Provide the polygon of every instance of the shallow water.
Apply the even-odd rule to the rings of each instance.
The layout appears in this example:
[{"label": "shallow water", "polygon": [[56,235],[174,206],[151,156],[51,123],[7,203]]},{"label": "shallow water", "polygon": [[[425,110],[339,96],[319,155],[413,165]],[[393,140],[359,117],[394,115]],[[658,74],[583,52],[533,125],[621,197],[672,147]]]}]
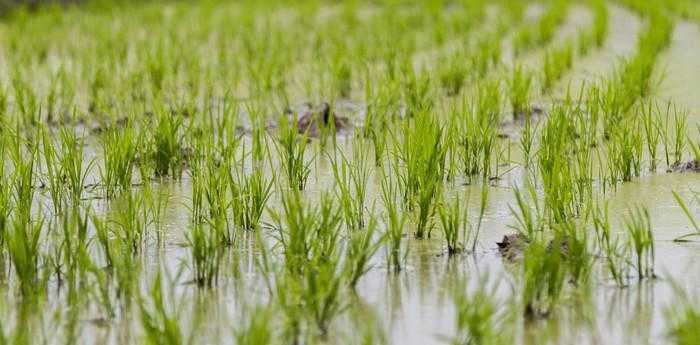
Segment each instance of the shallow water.
[{"label": "shallow water", "polygon": [[[471,282],[488,278],[496,282],[496,296],[503,301],[500,308],[508,308],[506,298],[517,294],[518,265],[502,260],[494,243],[514,230],[508,228],[516,222],[508,207],[515,202],[511,186],[522,184],[523,169],[515,168],[490,188],[489,199],[476,253],[448,257],[439,230],[434,230],[432,239],[413,240],[409,230],[404,241],[409,249],[404,270],[399,274],[389,274],[382,251],[372,259],[373,267],[359,282],[356,296],[347,301],[351,308],[335,322],[350,327],[337,327],[329,343],[343,344],[357,341],[359,336],[352,327],[377,322],[392,344],[442,344],[455,333],[455,312],[450,295],[458,277],[465,277]],[[700,285],[700,243],[674,243],[673,239],[690,231],[688,221],[670,193],[675,190],[688,198],[691,190],[700,188],[700,177],[696,174],[646,173],[636,181],[623,184],[609,194],[613,228],[619,232],[630,206],[648,205],[655,234],[657,279],[619,289],[613,282],[594,279],[587,293],[561,301],[556,316],[545,321],[522,322],[516,343],[527,344],[596,344],[665,343],[663,309],[672,301],[674,294],[669,283],[671,279],[687,287]],[[190,179],[186,176],[181,182],[157,182],[155,190],[171,196],[163,218],[164,235],[159,247],[152,238],[143,257],[141,293],[145,294],[156,270],[161,265],[174,276],[181,271],[182,277],[166,284],[174,293],[176,306],[182,309],[181,325],[187,332],[197,324],[198,342],[233,344],[229,332],[243,320],[250,305],[267,303],[268,295],[257,262],[259,251],[251,234],[244,234],[231,257],[227,257],[218,287],[209,291],[196,289],[190,282],[190,271],[182,265],[188,261],[189,250],[183,246],[189,226]],[[672,99],[691,111],[691,125],[700,119],[700,99],[694,91],[700,88],[700,30],[696,23],[678,22],[671,48],[662,57],[666,73],[659,91],[659,100]],[[574,69],[559,85],[555,94],[561,95],[569,84],[575,89],[584,83],[604,77],[610,73],[619,59],[633,53],[642,21],[629,11],[616,6],[611,6],[611,34],[608,43],[575,63]],[[119,322],[99,322],[102,313],[94,306],[80,322],[86,343],[133,343],[139,338],[135,331],[139,316],[130,314]],[[315,143],[316,158],[305,197],[311,204],[323,193],[332,190],[334,181],[328,161]],[[575,34],[590,21],[590,12],[575,6],[556,41]],[[480,187],[456,181],[446,188],[451,195],[470,195],[469,206],[473,220],[478,211]],[[48,297],[42,326],[46,332],[55,332],[56,324],[61,324],[61,299]],[[381,214],[378,177],[374,173],[370,180],[368,205],[377,204],[376,213]],[[110,214],[120,203],[95,200],[90,203],[98,214]],[[7,321],[17,313],[11,301],[0,302]],[[349,132],[339,138],[340,145],[349,153],[351,141]],[[354,109],[355,120],[363,114],[363,106],[350,102],[347,106]],[[526,63],[536,63],[543,52],[537,51],[524,58]],[[98,149],[93,142],[88,149],[88,157],[99,157]],[[535,7],[528,12],[528,20],[535,18],[542,10]],[[279,208],[279,195],[274,195],[268,207]],[[502,141],[516,152],[517,143]],[[99,176],[93,175],[90,183],[96,183]],[[266,232],[266,243],[274,243]],[[594,270],[603,271],[599,261]],[[270,222],[267,214],[262,222]]]}]

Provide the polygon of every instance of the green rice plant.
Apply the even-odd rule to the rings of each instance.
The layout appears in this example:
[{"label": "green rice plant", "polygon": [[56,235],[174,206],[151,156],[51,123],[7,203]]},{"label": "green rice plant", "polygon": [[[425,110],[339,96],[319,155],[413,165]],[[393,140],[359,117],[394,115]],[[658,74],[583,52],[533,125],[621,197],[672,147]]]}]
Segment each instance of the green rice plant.
[{"label": "green rice plant", "polygon": [[609,13],[606,1],[600,0],[590,0],[590,6],[592,7],[594,14],[593,31],[593,35],[596,46],[599,48],[603,46],[608,35],[609,29]]},{"label": "green rice plant", "polygon": [[404,74],[406,77],[402,88],[405,105],[405,111],[406,117],[411,118],[417,115],[430,111],[433,106],[433,100],[431,92],[431,78],[425,73],[421,74],[417,74],[409,64],[403,67]]},{"label": "green rice plant", "polygon": [[183,303],[178,306],[171,291],[169,294],[165,295],[160,271],[158,271],[155,279],[149,291],[151,302],[147,302],[144,297],[139,297],[139,307],[141,323],[144,333],[144,343],[154,345],[177,344],[184,344],[189,343],[182,331],[178,323],[181,315]]},{"label": "green rice plant", "polygon": [[561,296],[565,281],[566,273],[567,273],[564,256],[560,248],[563,244],[564,239],[560,236],[556,236],[549,247],[542,241],[531,242],[526,248],[524,253],[522,299],[524,306],[524,313],[526,317],[531,318],[545,317],[551,314],[558,303]]},{"label": "green rice plant", "polygon": [[[675,191],[672,191],[673,195],[676,201],[681,208],[693,227],[694,232],[689,233],[678,237],[673,240],[679,242],[685,241],[689,238],[700,236],[700,224],[690,210],[690,209],[684,199]],[[700,193],[693,192],[695,201],[700,203]]]},{"label": "green rice plant", "polygon": [[122,130],[110,129],[102,135],[100,143],[102,148],[103,166],[99,169],[102,183],[106,192],[107,198],[113,198],[119,193],[130,189],[132,182],[134,170],[137,159],[137,155],[142,142],[141,138],[135,134],[135,130],[128,124]]},{"label": "green rice plant", "polygon": [[650,161],[650,171],[656,171],[657,165],[658,147],[662,135],[660,119],[658,114],[659,110],[657,105],[652,105],[652,101],[647,104],[640,107],[642,120],[646,141],[647,151]]},{"label": "green rice plant", "polygon": [[[519,187],[514,186],[513,190],[516,202],[516,207],[509,205],[510,211],[516,221],[516,225],[508,226],[513,229],[523,236],[529,241],[533,241],[540,238],[545,229],[545,225],[540,204],[537,202],[538,198],[534,186],[529,181],[526,185],[526,193],[525,197]],[[533,202],[534,207],[528,204],[526,197]]]},{"label": "green rice plant", "polygon": [[443,195],[443,199],[438,208],[439,215],[443,233],[446,241],[449,255],[454,255],[464,250],[469,239],[468,208],[462,206],[459,197],[455,198],[451,204]]},{"label": "green rice plant", "polygon": [[253,169],[249,175],[243,174],[242,178],[236,178],[232,172],[229,176],[231,193],[234,199],[234,207],[239,209],[238,211],[234,210],[234,214],[240,214],[238,222],[244,229],[251,230],[257,228],[259,224],[267,203],[273,192],[272,190],[275,180],[274,176],[268,180],[265,176],[263,171],[259,169]]},{"label": "green rice plant", "polygon": [[479,214],[477,222],[476,229],[474,232],[474,236],[472,240],[471,253],[475,252],[482,225],[483,220],[485,213],[487,205],[488,207],[489,189],[489,185],[484,183],[481,188],[480,197],[480,203]]},{"label": "green rice plant", "polygon": [[346,250],[345,269],[348,275],[348,281],[350,286],[354,289],[361,277],[365,275],[371,268],[370,261],[373,256],[383,246],[386,236],[377,234],[377,221],[373,214],[371,214],[367,226],[363,229],[355,229],[350,231]]},{"label": "green rice plant", "polygon": [[333,175],[335,179],[337,195],[344,215],[345,223],[351,230],[359,230],[364,228],[365,222],[365,203],[367,191],[367,182],[370,176],[370,167],[368,157],[368,153],[361,141],[356,138],[353,142],[352,162],[348,160],[342,151],[334,157],[329,157],[331,164]]},{"label": "green rice plant", "polygon": [[515,54],[519,55],[533,48],[543,46],[552,41],[555,33],[557,29],[564,21],[568,12],[569,0],[557,0],[552,2],[549,7],[533,26],[523,26],[521,30],[516,33],[513,41]]},{"label": "green rice plant", "polygon": [[542,92],[549,92],[557,81],[561,79],[566,72],[573,66],[573,43],[569,41],[562,45],[562,47],[549,49],[545,54],[542,70],[543,70]]},{"label": "green rice plant", "polygon": [[60,161],[63,174],[67,184],[70,197],[74,205],[78,203],[82,197],[82,192],[85,187],[88,177],[95,160],[90,160],[86,162],[84,155],[84,149],[85,145],[84,140],[78,138],[74,130],[62,129],[60,133],[60,140],[62,149],[62,153]]},{"label": "green rice plant", "polygon": [[665,334],[673,344],[682,345],[688,345],[700,342],[700,310],[698,307],[700,304],[696,297],[681,287],[678,283],[672,282],[674,300],[664,308],[665,328]]},{"label": "green rice plant", "polygon": [[607,200],[603,208],[597,207],[593,212],[593,223],[596,235],[598,246],[605,260],[607,269],[618,286],[627,286],[629,275],[629,265],[627,260],[629,249],[627,246],[621,243],[618,237],[613,238],[611,234],[611,227],[609,215],[609,208]]},{"label": "green rice plant", "polygon": [[209,288],[216,286],[218,282],[218,278],[220,270],[221,259],[223,255],[220,238],[217,233],[212,227],[201,224],[194,224],[191,228],[190,232],[187,236],[187,242],[190,254],[190,268],[193,273],[193,279],[197,286]]},{"label": "green rice plant", "polygon": [[57,213],[61,212],[65,200],[65,196],[64,192],[65,188],[63,181],[61,169],[59,164],[55,147],[53,142],[49,137],[47,130],[42,126],[40,130],[42,134],[42,141],[43,155],[46,172],[46,183],[51,199],[54,212]]},{"label": "green rice plant", "polygon": [[156,113],[156,121],[154,125],[154,131],[150,147],[149,158],[153,165],[156,177],[162,177],[169,176],[175,179],[179,180],[182,175],[185,158],[183,154],[183,118],[179,115],[172,115],[165,111],[161,110]]},{"label": "green rice plant", "polygon": [[497,148],[498,124],[500,120],[500,88],[498,82],[484,84],[479,90],[475,107],[471,108],[464,103],[458,108],[454,108],[451,115],[452,119],[457,119],[459,125],[457,130],[458,142],[460,146],[460,160],[463,167],[463,171],[469,180],[475,176],[485,181],[494,175],[493,166],[496,160]]},{"label": "green rice plant", "polygon": [[576,214],[577,195],[574,183],[577,179],[577,164],[573,164],[571,154],[574,149],[571,138],[575,137],[575,124],[573,116],[579,110],[566,104],[555,106],[551,111],[549,119],[544,125],[540,138],[540,145],[537,157],[538,168],[542,181],[544,196],[544,205],[543,209],[545,217],[556,223],[560,223]]},{"label": "green rice plant", "polygon": [[454,54],[441,63],[439,69],[439,78],[441,86],[448,96],[455,96],[459,94],[463,87],[468,73],[468,70],[464,59],[458,54]]},{"label": "green rice plant", "polygon": [[492,282],[488,276],[481,276],[474,291],[470,291],[464,280],[460,280],[453,289],[452,296],[456,311],[456,337],[452,340],[451,344],[505,344],[512,341],[510,332],[503,329],[508,329],[507,319],[499,311],[500,304],[495,292],[498,286],[497,282]]},{"label": "green rice plant", "polygon": [[419,239],[429,237],[433,227],[431,220],[435,210],[433,206],[435,197],[439,194],[443,177],[443,170],[446,153],[446,147],[443,142],[444,129],[433,119],[429,113],[423,113],[416,116],[413,123],[405,123],[402,128],[402,141],[394,140],[394,146],[397,158],[402,166],[399,170],[399,186],[403,195],[404,204],[410,209],[416,206],[418,210],[415,237]]},{"label": "green rice plant", "polygon": [[613,133],[607,145],[608,151],[608,166],[613,182],[620,181],[628,182],[634,178],[640,176],[641,172],[643,148],[643,144],[642,130],[638,121],[634,120],[624,125],[625,127]]},{"label": "green rice plant", "polygon": [[40,261],[42,254],[40,251],[40,241],[44,224],[44,218],[36,220],[23,219],[23,217],[17,217],[12,220],[12,226],[4,233],[6,250],[8,254],[20,285],[20,289],[23,296],[30,297],[41,291],[45,281],[41,274],[41,268]]},{"label": "green rice plant", "polygon": [[631,215],[625,218],[625,226],[628,236],[628,241],[634,255],[633,260],[633,265],[637,272],[638,279],[651,278],[655,277],[654,271],[655,251],[654,239],[651,224],[650,216],[647,208],[638,206],[632,211]]},{"label": "green rice plant", "polygon": [[234,335],[235,343],[241,345],[266,345],[272,343],[274,331],[273,327],[273,309],[268,306],[256,306],[249,312],[244,314],[249,316],[244,321],[242,326],[235,331]]},{"label": "green rice plant", "polygon": [[479,40],[477,44],[476,53],[473,53],[470,61],[470,65],[475,71],[477,78],[484,78],[487,74],[490,68],[497,66],[500,62],[502,53],[500,35],[497,31],[495,34],[489,34],[485,37]]},{"label": "green rice plant", "polygon": [[686,112],[680,111],[674,106],[671,111],[673,115],[674,128],[673,155],[673,159],[672,166],[677,166],[682,163],[683,155],[685,151],[687,142],[686,143],[687,129],[687,118],[688,116]]},{"label": "green rice plant", "polygon": [[296,116],[291,123],[285,116],[280,120],[280,135],[276,143],[277,152],[280,158],[281,165],[287,179],[289,187],[299,190],[304,190],[310,173],[310,166],[312,161],[306,161],[306,152],[308,141],[308,132],[302,135],[298,134],[296,126],[297,121]]},{"label": "green rice plant", "polygon": [[152,222],[152,218],[148,208],[144,207],[144,197],[142,193],[135,191],[128,191],[123,196],[122,202],[114,217],[113,221],[115,225],[114,234],[123,244],[123,249],[128,249],[133,254],[141,253],[145,244],[147,233],[147,229]]},{"label": "green rice plant", "polygon": [[404,244],[403,246],[404,228],[406,220],[406,214],[399,209],[400,192],[396,181],[392,178],[393,172],[384,172],[381,182],[381,194],[384,207],[386,213],[384,217],[385,221],[386,237],[386,255],[390,268],[397,272],[401,270],[402,264],[408,252]]},{"label": "green rice plant", "polygon": [[[279,298],[288,299],[287,303],[301,303],[304,313],[316,326],[322,337],[327,336],[330,324],[345,308],[340,293],[340,288],[345,280],[346,275],[342,275],[339,242],[342,217],[332,198],[323,194],[317,206],[307,206],[302,200],[299,191],[293,191],[282,196],[282,214],[270,209],[278,243],[283,253],[284,261],[284,284],[290,284],[282,289],[293,289],[285,292]],[[290,317],[299,317],[292,307]]]},{"label": "green rice plant", "polygon": [[531,110],[530,103],[530,93],[533,77],[531,72],[518,65],[512,71],[511,77],[508,84],[509,90],[509,99],[514,120],[524,117],[529,118]]},{"label": "green rice plant", "polygon": [[[588,235],[588,229],[584,226],[586,221],[570,220],[567,222],[553,225],[553,230],[556,234],[550,250],[558,250],[563,252],[569,278],[569,282],[577,286],[581,286],[589,282],[594,263],[594,255],[591,253]],[[557,245],[557,238],[561,238],[561,242]]]}]

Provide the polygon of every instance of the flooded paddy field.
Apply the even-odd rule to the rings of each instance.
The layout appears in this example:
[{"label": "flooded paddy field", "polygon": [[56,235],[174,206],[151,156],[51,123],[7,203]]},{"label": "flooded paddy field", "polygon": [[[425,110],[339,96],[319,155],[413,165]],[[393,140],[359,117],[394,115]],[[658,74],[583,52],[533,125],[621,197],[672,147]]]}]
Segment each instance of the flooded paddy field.
[{"label": "flooded paddy field", "polygon": [[0,336],[0,344],[700,344],[700,23],[700,4],[690,0],[413,1],[206,1],[86,2],[13,9],[0,17]]}]

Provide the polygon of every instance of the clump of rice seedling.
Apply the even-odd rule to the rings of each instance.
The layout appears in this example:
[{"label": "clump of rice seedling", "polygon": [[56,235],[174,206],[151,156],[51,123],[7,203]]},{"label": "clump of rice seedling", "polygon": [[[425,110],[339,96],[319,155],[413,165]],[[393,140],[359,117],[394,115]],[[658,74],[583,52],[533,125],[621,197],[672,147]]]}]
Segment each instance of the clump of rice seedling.
[{"label": "clump of rice seedling", "polygon": [[386,239],[387,237],[386,246],[387,253],[386,255],[392,269],[398,273],[401,269],[402,263],[407,253],[404,246],[402,245],[404,232],[404,227],[407,213],[401,212],[398,206],[400,199],[397,183],[392,178],[393,172],[385,172],[381,182],[381,194],[384,207],[386,213],[385,217]]},{"label": "clump of rice seedling", "polygon": [[371,267],[370,260],[383,244],[386,237],[382,236],[377,237],[377,221],[373,214],[372,214],[366,227],[361,230],[351,230],[346,251],[345,269],[348,273],[348,281],[350,286],[354,288],[362,276],[368,272]]},{"label": "clump of rice seedling", "polygon": [[560,48],[552,49],[548,50],[545,54],[543,65],[543,77],[542,88],[544,92],[550,91],[554,85],[556,81],[560,80],[566,71],[570,70],[573,65],[573,44],[569,41]]},{"label": "clump of rice seedling", "polygon": [[143,298],[139,298],[139,307],[142,326],[144,331],[145,343],[154,345],[159,344],[183,344],[187,343],[178,323],[181,315],[181,310],[171,293],[166,297],[163,290],[161,274],[159,270],[154,282],[150,289],[151,304]]},{"label": "clump of rice seedling", "polygon": [[281,158],[282,169],[286,176],[289,187],[299,190],[304,190],[311,170],[310,167],[312,161],[306,162],[306,152],[308,141],[308,132],[301,135],[298,134],[296,126],[292,125],[296,123],[296,114],[294,119],[290,125],[288,118],[283,117],[280,122],[280,136],[276,142],[276,146],[278,154]]},{"label": "clump of rice seedling", "polygon": [[297,306],[302,306],[302,315],[307,315],[316,326],[323,338],[327,335],[331,321],[345,308],[340,295],[340,288],[346,277],[341,270],[340,249],[338,245],[342,217],[332,198],[324,195],[317,206],[311,207],[304,204],[298,191],[293,191],[282,196],[282,214],[271,210],[271,215],[284,258],[284,269],[282,285],[278,284],[280,296],[282,303],[288,306],[289,317],[299,318]]},{"label": "clump of rice seedling", "polygon": [[419,239],[430,237],[433,226],[431,220],[434,210],[433,206],[435,197],[439,194],[443,177],[443,170],[446,153],[446,147],[443,142],[443,128],[427,113],[423,113],[414,118],[414,124],[406,123],[403,128],[403,140],[395,143],[397,157],[403,165],[399,177],[399,185],[402,191],[405,205],[410,208],[417,207],[418,211],[415,237]]},{"label": "clump of rice seedling", "polygon": [[649,212],[645,207],[636,207],[632,212],[632,214],[625,219],[625,225],[628,235],[628,241],[634,255],[633,260],[633,265],[637,272],[638,279],[649,278],[654,278],[655,247]]},{"label": "clump of rice seedling", "polygon": [[563,244],[563,237],[558,236],[552,241],[551,251],[546,244],[541,241],[535,241],[530,243],[527,247],[524,254],[524,280],[523,293],[524,313],[529,318],[546,317],[551,313],[557,304],[561,295],[564,285],[566,273],[566,266],[564,262],[564,257],[561,249]]},{"label": "clump of rice seedling", "polygon": [[137,159],[137,155],[141,141],[140,137],[137,137],[134,130],[129,123],[123,130],[110,129],[102,135],[101,142],[103,161],[103,165],[100,169],[101,180],[108,198],[115,197],[117,193],[130,189],[132,182],[134,169]]},{"label": "clump of rice seedling", "polygon": [[500,101],[500,88],[498,82],[488,83],[480,89],[475,106],[471,108],[464,104],[459,108],[454,109],[451,117],[457,119],[459,125],[457,134],[460,147],[460,158],[463,167],[463,171],[470,180],[473,176],[480,177],[483,181],[493,177],[492,165],[496,160],[497,149],[498,123],[500,119],[501,106]]},{"label": "clump of rice seedling", "polygon": [[457,54],[450,57],[440,65],[440,73],[439,71],[440,84],[448,96],[454,96],[458,95],[462,88],[466,79],[468,71],[465,63],[465,59],[461,58],[459,54]]},{"label": "clump of rice seedling", "polygon": [[593,213],[593,222],[598,245],[605,259],[607,269],[618,286],[626,286],[629,278],[629,266],[627,260],[628,258],[629,248],[620,241],[618,237],[613,238],[611,234],[611,225],[609,219],[609,209],[607,200],[603,208],[597,207]]},{"label": "clump of rice seedling", "polygon": [[700,303],[695,296],[689,295],[689,292],[679,286],[678,283],[673,283],[674,297],[674,301],[664,309],[664,313],[667,324],[666,327],[666,334],[674,344],[681,345],[690,345],[700,342],[700,309],[698,309]]},{"label": "clump of rice seedling", "polygon": [[370,176],[370,168],[367,156],[367,151],[359,139],[355,139],[352,152],[353,158],[350,162],[341,151],[338,156],[330,158],[333,173],[336,183],[338,197],[344,216],[346,225],[352,230],[359,230],[365,227],[365,202],[367,190],[367,182]]},{"label": "clump of rice seedling", "polygon": [[234,173],[230,173],[230,185],[231,192],[235,201],[233,207],[238,208],[238,211],[234,210],[234,214],[239,214],[237,223],[245,229],[251,230],[256,228],[259,224],[267,203],[272,193],[272,188],[275,181],[275,177],[268,179],[264,176],[264,172],[259,169],[254,169],[247,175],[242,173],[242,177],[236,178]]},{"label": "clump of rice seedling", "polygon": [[609,15],[607,5],[605,1],[599,0],[591,0],[591,6],[594,12],[593,35],[596,46],[600,48],[604,45],[606,39],[608,34],[609,19]]},{"label": "clump of rice seedling", "polygon": [[194,276],[193,281],[200,287],[212,287],[217,285],[220,268],[220,264],[223,253],[221,249],[219,237],[211,227],[200,224],[194,224],[190,232],[187,236],[187,241],[190,252],[190,263]]},{"label": "clump of rice seedling", "polygon": [[124,244],[123,248],[128,248],[132,254],[137,254],[142,252],[146,239],[148,227],[152,221],[148,208],[144,207],[144,197],[142,193],[135,191],[128,191],[121,200],[123,203],[117,211],[113,220],[116,226],[114,233],[117,238]]},{"label": "clump of rice seedling", "polygon": [[513,42],[515,54],[519,55],[535,47],[541,47],[548,43],[552,40],[557,29],[564,21],[568,12],[569,0],[558,0],[551,3],[550,6],[534,26],[524,26],[521,30],[517,32]]},{"label": "clump of rice seedling", "polygon": [[157,115],[151,147],[150,154],[150,159],[153,165],[156,176],[161,177],[169,176],[175,179],[180,179],[182,175],[185,158],[183,154],[183,137],[182,132],[183,120],[181,115],[172,115],[164,111],[159,111]]},{"label": "clump of rice seedling", "polygon": [[509,326],[506,319],[499,311],[499,302],[495,292],[497,289],[497,282],[490,282],[489,276],[481,276],[478,285],[473,292],[468,292],[469,288],[465,282],[461,281],[457,284],[452,293],[452,297],[456,308],[456,325],[457,333],[453,343],[456,344],[503,344],[511,342],[511,332],[503,330]]},{"label": "clump of rice seedling", "polygon": [[465,249],[466,243],[469,239],[468,230],[469,232],[468,215],[468,209],[462,205],[459,197],[455,198],[451,203],[443,197],[443,200],[438,208],[443,232],[447,243],[448,253],[449,255],[453,255]]},{"label": "clump of rice seedling", "polygon": [[40,275],[41,272],[40,259],[42,255],[39,244],[44,224],[43,218],[36,220],[30,220],[20,216],[13,219],[11,227],[3,234],[5,243],[6,249],[19,282],[21,290],[23,296],[30,297],[39,292],[43,284]]},{"label": "clump of rice seedling", "polygon": [[248,317],[244,321],[242,327],[236,330],[234,336],[236,344],[245,345],[256,345],[271,344],[273,337],[273,315],[272,308],[265,306],[260,306],[247,313]]},{"label": "clump of rice seedling", "polygon": [[403,95],[405,104],[406,116],[410,118],[429,111],[433,108],[433,99],[430,93],[431,80],[427,74],[417,74],[410,65],[404,67],[406,78],[403,88]]},{"label": "clump of rice seedling", "polygon": [[537,200],[538,200],[535,189],[531,183],[527,183],[526,188],[527,197],[534,202],[534,207],[529,205],[519,187],[515,186],[513,188],[517,208],[509,205],[510,212],[516,218],[516,225],[509,226],[520,234],[524,236],[529,241],[533,241],[538,238],[540,238],[544,230],[545,226],[541,208]]},{"label": "clump of rice seedling", "polygon": [[512,71],[512,74],[508,84],[509,90],[510,104],[512,109],[512,113],[515,120],[522,117],[526,118],[530,116],[531,109],[530,106],[530,90],[533,78],[532,73],[517,65]]},{"label": "clump of rice seedling", "polygon": [[658,114],[659,110],[657,105],[653,105],[651,101],[647,104],[640,107],[643,127],[646,140],[647,151],[650,159],[650,171],[656,171],[657,165],[658,147],[662,134],[660,120]]},{"label": "clump of rice seedling", "polygon": [[616,131],[612,134],[608,143],[608,165],[613,184],[619,181],[630,181],[635,177],[639,177],[641,173],[643,146],[642,132],[639,123],[635,120],[622,125],[625,126]]}]

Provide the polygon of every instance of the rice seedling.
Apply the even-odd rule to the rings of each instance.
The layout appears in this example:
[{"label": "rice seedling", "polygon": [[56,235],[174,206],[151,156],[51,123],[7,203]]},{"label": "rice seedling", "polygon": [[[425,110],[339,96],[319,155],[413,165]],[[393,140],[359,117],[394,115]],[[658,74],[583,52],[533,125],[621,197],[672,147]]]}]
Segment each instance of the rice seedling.
[{"label": "rice seedling", "polygon": [[443,195],[443,199],[438,209],[443,232],[447,245],[449,255],[453,255],[465,249],[466,244],[469,240],[469,226],[467,221],[468,217],[468,209],[462,205],[459,197],[455,198],[453,202],[449,202]]},{"label": "rice seedling", "polygon": [[220,239],[215,230],[208,226],[201,224],[194,224],[190,232],[187,236],[187,241],[190,252],[190,267],[193,273],[193,279],[197,286],[210,288],[217,285],[220,268],[221,259],[223,255],[220,244]]},{"label": "rice seedling", "polygon": [[273,313],[272,308],[265,306],[257,306],[250,312],[246,314],[249,315],[244,322],[243,326],[236,330],[234,336],[236,344],[245,345],[259,345],[270,344],[273,339],[274,330],[272,329]]},{"label": "rice seedling", "polygon": [[672,282],[673,291],[675,296],[674,301],[664,308],[664,315],[667,322],[665,329],[665,334],[674,344],[683,345],[687,345],[697,343],[700,339],[700,310],[698,310],[698,302],[696,297],[681,287],[676,282]]},{"label": "rice seedling", "polygon": [[404,204],[410,209],[417,207],[418,211],[415,237],[421,239],[430,236],[433,227],[432,218],[435,211],[433,207],[435,198],[439,193],[443,177],[442,169],[446,155],[446,147],[443,142],[444,129],[426,112],[416,116],[413,124],[407,123],[403,125],[402,141],[395,140],[394,145],[397,159],[403,165],[399,170],[398,183],[403,195]]},{"label": "rice seedling", "polygon": [[442,87],[448,96],[455,96],[459,94],[465,82],[468,72],[467,67],[464,62],[464,59],[459,54],[455,54],[440,64],[439,80]]},{"label": "rice seedling", "polygon": [[[516,225],[509,226],[530,241],[540,238],[539,234],[543,233],[545,227],[545,223],[542,214],[541,207],[537,201],[538,200],[535,189],[531,183],[526,184],[526,195],[525,197],[519,187],[515,186],[513,188],[516,203],[516,207],[509,205],[510,211],[516,221]],[[530,200],[534,201],[534,207],[529,205],[525,198],[527,196]]]},{"label": "rice seedling", "polygon": [[512,110],[513,118],[516,120],[520,118],[528,118],[530,115],[530,91],[533,78],[532,73],[521,66],[516,66],[512,71],[511,77],[508,84],[509,90],[509,99]]},{"label": "rice seedling", "polygon": [[606,266],[612,277],[618,286],[626,286],[629,278],[628,269],[628,258],[629,248],[616,237],[612,238],[608,202],[606,201],[602,209],[598,206],[593,213],[593,223],[596,235],[598,246],[605,258]]},{"label": "rice seedling", "polygon": [[[675,191],[672,191],[673,195],[677,203],[681,208],[693,227],[694,232],[689,233],[678,237],[673,240],[679,242],[685,241],[693,237],[700,236],[700,224],[690,210],[685,200]],[[700,202],[700,193],[694,192],[694,198],[696,202]]]},{"label": "rice seedling", "polygon": [[43,218],[31,221],[17,216],[12,222],[12,226],[4,234],[5,246],[20,285],[20,289],[23,296],[30,298],[40,292],[45,283],[46,278],[42,277],[40,261],[42,254],[40,251],[39,242],[41,238],[44,222]]},{"label": "rice seedling", "polygon": [[338,199],[344,215],[346,225],[352,230],[359,230],[364,228],[365,224],[365,202],[367,191],[367,182],[370,176],[370,167],[367,155],[367,151],[357,138],[353,143],[352,161],[349,161],[342,152],[336,153],[336,157],[330,157],[331,167],[336,184]]},{"label": "rice seedling", "polygon": [[523,266],[524,273],[523,280],[522,300],[524,305],[524,313],[526,317],[531,318],[545,317],[551,314],[556,306],[561,296],[564,286],[566,274],[566,267],[561,249],[563,242],[563,238],[559,236],[554,239],[551,251],[546,244],[541,241],[536,241],[529,244],[525,250]]},{"label": "rice seedling", "polygon": [[136,136],[135,131],[128,124],[124,129],[120,130],[114,129],[110,129],[101,136],[101,144],[103,160],[103,166],[99,168],[101,180],[108,198],[114,197],[118,194],[131,188],[134,170],[137,160],[138,149],[141,145],[141,140],[140,136]]},{"label": "rice seedling", "polygon": [[570,41],[564,44],[561,48],[552,49],[548,50],[545,54],[542,70],[543,71],[542,86],[543,92],[549,92],[557,81],[561,79],[566,72],[573,66],[573,43]]},{"label": "rice seedling", "polygon": [[393,173],[389,172],[385,174],[381,181],[381,195],[384,208],[386,213],[384,217],[385,221],[386,235],[387,240],[386,243],[387,259],[391,268],[396,272],[400,272],[404,259],[408,253],[403,243],[404,227],[406,220],[406,214],[399,209],[398,205],[400,198],[397,182],[392,178]]},{"label": "rice seedling", "polygon": [[488,276],[480,276],[478,285],[472,293],[464,281],[460,281],[453,290],[452,295],[456,309],[456,335],[452,342],[454,344],[504,344],[512,341],[510,332],[506,331],[509,326],[506,319],[499,310],[500,304],[495,292],[498,286],[498,281],[492,282]]},{"label": "rice seedling", "polygon": [[296,126],[292,125],[296,123],[296,114],[292,123],[284,117],[280,120],[280,135],[276,143],[277,154],[281,157],[280,162],[288,183],[289,187],[299,190],[304,190],[311,170],[310,167],[312,160],[307,162],[306,153],[308,141],[308,132],[301,135],[298,134]]},{"label": "rice seedling", "polygon": [[[268,180],[263,171],[259,169],[255,169],[248,175],[244,175],[241,182],[234,182],[233,174],[230,175],[230,188],[234,198],[241,204],[233,206],[240,211],[234,211],[234,213],[240,212],[238,223],[245,229],[251,230],[257,228],[259,224],[267,203],[273,193],[272,188],[275,181],[275,176]],[[239,188],[235,188],[236,184],[238,184]]]},{"label": "rice seedling", "polygon": [[676,166],[681,164],[686,147],[687,123],[687,113],[677,110],[675,106],[674,106],[671,111],[673,114],[674,131],[673,152],[673,161],[671,166]]},{"label": "rice seedling", "polygon": [[651,278],[655,277],[654,271],[655,249],[653,232],[651,226],[650,216],[648,210],[644,207],[637,206],[625,220],[625,227],[627,231],[629,244],[634,255],[633,260],[633,265],[637,273],[638,279]]},{"label": "rice seedling", "polygon": [[182,132],[183,128],[183,119],[178,115],[174,116],[160,109],[155,116],[157,116],[149,154],[149,159],[153,163],[155,175],[159,177],[169,176],[175,179],[180,179],[182,175],[184,161]]},{"label": "rice seedling", "polygon": [[348,272],[348,281],[351,287],[355,288],[360,278],[364,275],[371,269],[370,260],[383,244],[385,239],[385,235],[378,236],[377,231],[377,221],[373,214],[369,218],[367,226],[361,230],[350,230],[346,252],[345,270]]},{"label": "rice seedling", "polygon": [[524,26],[521,30],[517,32],[514,38],[514,50],[517,56],[533,48],[543,46],[551,41],[554,37],[555,31],[564,21],[568,12],[569,0],[558,0],[552,2],[546,11],[533,26]]},{"label": "rice seedling", "polygon": [[607,5],[605,1],[597,0],[590,1],[594,14],[593,31],[593,35],[596,47],[601,48],[604,44],[606,39],[609,31],[609,14]]},{"label": "rice seedling", "polygon": [[634,177],[639,177],[641,173],[643,146],[642,132],[639,122],[636,121],[628,123],[626,127],[612,134],[611,139],[608,143],[608,165],[613,182],[620,181],[630,182]]},{"label": "rice seedling", "polygon": [[484,181],[492,177],[494,173],[492,166],[496,160],[497,150],[497,139],[498,131],[497,124],[499,120],[501,108],[500,101],[500,88],[498,82],[485,84],[479,91],[477,103],[474,109],[470,109],[465,103],[461,104],[460,108],[455,108],[451,116],[459,123],[457,134],[460,147],[460,158],[463,167],[463,171],[470,180],[472,176],[480,177]]},{"label": "rice seedling", "polygon": [[149,290],[150,304],[142,297],[139,298],[139,306],[141,321],[144,333],[144,337],[143,341],[147,344],[159,345],[162,344],[183,344],[188,343],[187,337],[183,334],[178,323],[181,315],[181,309],[175,304],[175,300],[172,292],[165,294],[162,279],[160,271],[158,271],[155,279]]},{"label": "rice seedling", "polygon": [[642,122],[644,130],[648,155],[650,160],[650,169],[652,172],[657,170],[657,164],[658,148],[661,137],[660,119],[658,116],[658,106],[653,106],[651,102],[641,106],[641,110]]}]

